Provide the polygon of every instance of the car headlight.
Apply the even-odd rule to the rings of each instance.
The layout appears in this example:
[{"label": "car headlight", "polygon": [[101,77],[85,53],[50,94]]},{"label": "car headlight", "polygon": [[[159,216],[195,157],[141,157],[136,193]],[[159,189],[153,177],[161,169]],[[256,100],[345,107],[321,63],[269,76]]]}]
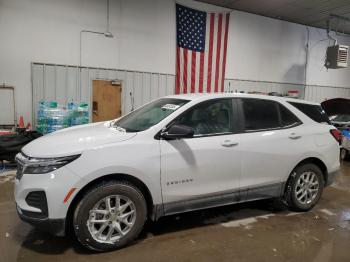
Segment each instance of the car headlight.
[{"label": "car headlight", "polygon": [[25,173],[26,174],[43,174],[51,172],[58,169],[63,166],[73,161],[79,157],[80,157],[80,155],[76,155],[63,157],[51,158],[41,158],[29,157],[21,153],[19,153],[16,157],[16,161],[18,165],[17,171],[17,175]]}]

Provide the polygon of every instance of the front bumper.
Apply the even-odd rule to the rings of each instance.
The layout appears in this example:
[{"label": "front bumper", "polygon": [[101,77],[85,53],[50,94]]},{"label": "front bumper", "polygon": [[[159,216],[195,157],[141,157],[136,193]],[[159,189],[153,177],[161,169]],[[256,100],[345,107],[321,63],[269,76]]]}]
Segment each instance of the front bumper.
[{"label": "front bumper", "polygon": [[[82,178],[66,167],[61,167],[53,172],[46,174],[23,174],[23,176],[15,180],[15,199],[17,207],[17,211],[19,216],[22,220],[40,228],[44,230],[60,236],[64,235],[65,229],[65,222],[69,206],[77,193],[84,183]],[[44,205],[38,204],[38,198],[28,201],[28,196],[34,192],[42,192],[45,197],[43,201],[46,205],[46,210]],[[76,189],[67,202],[65,199],[68,193],[72,188],[76,188]]]},{"label": "front bumper", "polygon": [[39,228],[40,230],[45,231],[54,235],[59,236],[64,236],[65,234],[65,219],[53,219],[45,218],[39,219],[41,218],[35,218],[24,214],[23,210],[21,210],[17,205],[17,213],[21,220],[30,224],[35,227]]}]

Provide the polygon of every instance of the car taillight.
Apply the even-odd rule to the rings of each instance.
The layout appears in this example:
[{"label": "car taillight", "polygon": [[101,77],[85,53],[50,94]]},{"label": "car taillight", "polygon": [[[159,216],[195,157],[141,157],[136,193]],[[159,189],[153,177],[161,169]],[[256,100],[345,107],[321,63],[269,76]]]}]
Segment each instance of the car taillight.
[{"label": "car taillight", "polygon": [[339,141],[339,144],[341,144],[342,138],[342,133],[337,129],[331,129],[330,132],[334,138],[335,138],[338,143]]}]

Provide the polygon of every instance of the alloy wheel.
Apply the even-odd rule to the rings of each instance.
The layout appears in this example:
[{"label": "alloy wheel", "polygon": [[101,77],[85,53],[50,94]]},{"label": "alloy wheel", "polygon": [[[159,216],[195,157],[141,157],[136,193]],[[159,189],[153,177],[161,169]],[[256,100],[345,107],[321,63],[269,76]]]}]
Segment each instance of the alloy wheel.
[{"label": "alloy wheel", "polygon": [[101,243],[107,243],[112,244],[124,237],[131,230],[135,223],[136,219],[136,208],[134,203],[128,197],[120,195],[112,195],[104,198],[96,203],[94,207],[90,210],[88,219],[87,223],[89,231],[93,239]]},{"label": "alloy wheel", "polygon": [[302,204],[307,205],[313,202],[315,198],[316,198],[319,191],[320,187],[317,175],[312,171],[308,171],[303,173],[302,173],[299,178],[295,187],[295,195],[298,201]]}]

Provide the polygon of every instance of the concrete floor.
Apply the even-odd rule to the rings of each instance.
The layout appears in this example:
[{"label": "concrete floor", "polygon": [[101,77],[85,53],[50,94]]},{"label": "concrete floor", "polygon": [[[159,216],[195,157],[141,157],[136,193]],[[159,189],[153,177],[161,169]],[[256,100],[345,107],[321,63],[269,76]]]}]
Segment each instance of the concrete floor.
[{"label": "concrete floor", "polygon": [[290,261],[315,261],[319,262],[328,261],[350,261],[350,162],[342,164],[342,174],[337,179],[335,184],[326,189],[320,202],[311,212],[303,213],[292,213],[282,207],[278,203],[271,201],[259,201],[246,204],[242,204],[173,216],[164,218],[156,223],[149,223],[137,242],[130,246],[121,250],[102,254],[95,254],[87,252],[69,238],[58,238],[40,232],[19,220],[16,214],[13,198],[13,172],[0,175],[0,261],[65,261],[143,261]]}]

